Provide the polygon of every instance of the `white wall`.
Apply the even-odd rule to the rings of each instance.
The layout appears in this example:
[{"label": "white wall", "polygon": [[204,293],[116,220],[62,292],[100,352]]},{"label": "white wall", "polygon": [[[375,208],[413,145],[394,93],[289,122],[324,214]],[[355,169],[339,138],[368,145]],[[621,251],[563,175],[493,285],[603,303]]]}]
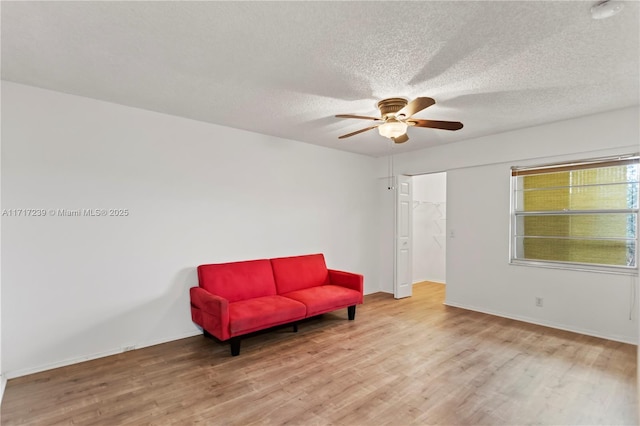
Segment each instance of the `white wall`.
[{"label": "white wall", "polygon": [[[455,237],[447,240],[446,279],[447,283],[446,304],[452,305],[632,343],[638,340],[637,304],[629,318],[632,302],[632,286],[637,286],[637,279],[629,276],[515,266],[508,265],[509,217],[509,167],[515,165],[534,164],[633,152],[638,152],[640,136],[640,110],[635,107],[475,139],[396,156],[395,169],[398,174],[419,174],[447,170],[447,230],[454,231]],[[388,273],[394,266],[389,259],[379,258],[380,268]],[[378,176],[384,176],[387,159],[378,159]],[[544,308],[535,308],[534,297],[544,297]]]},{"label": "white wall", "polygon": [[377,266],[378,287],[379,291],[394,294],[393,284],[394,278],[393,270],[395,227],[395,193],[391,183],[387,177],[377,179],[377,206],[376,213],[377,221],[375,231],[373,233],[378,235],[378,240],[376,241],[377,259],[378,259]]},{"label": "white wall", "polygon": [[413,282],[429,281],[445,283],[446,279],[446,173],[435,173],[415,176],[412,179],[414,204],[413,217]]},{"label": "white wall", "polygon": [[[3,368],[2,363],[2,304],[1,300],[2,290],[2,282],[1,278],[2,274],[2,264],[1,243],[0,246],[0,405],[3,398],[4,391],[6,386],[6,379]],[[2,138],[0,135],[0,213],[2,210],[2,184],[1,174],[2,154]],[[0,219],[0,242],[2,238],[2,223]],[[1,115],[1,102],[0,104],[0,117]],[[1,86],[0,88],[0,99],[1,97]]]},{"label": "white wall", "polygon": [[126,346],[140,347],[199,333],[190,318],[188,288],[197,284],[196,269],[197,264],[324,252],[329,267],[365,274],[365,292],[377,292],[376,221],[375,159],[362,156],[89,99],[2,82],[2,206],[6,209],[129,209],[128,217],[3,217],[2,250],[2,363],[8,378],[121,351]]}]

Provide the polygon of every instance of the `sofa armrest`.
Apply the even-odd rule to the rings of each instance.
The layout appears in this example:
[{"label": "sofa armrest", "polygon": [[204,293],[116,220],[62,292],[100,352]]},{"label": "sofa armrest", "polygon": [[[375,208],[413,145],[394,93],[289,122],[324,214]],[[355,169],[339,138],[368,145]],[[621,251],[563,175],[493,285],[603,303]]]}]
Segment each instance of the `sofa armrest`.
[{"label": "sofa armrest", "polygon": [[226,340],[230,337],[229,332],[229,304],[228,300],[219,296],[212,294],[200,287],[192,287],[190,290],[191,303],[197,308],[201,310],[203,315],[203,328],[208,332],[221,340]]},{"label": "sofa armrest", "polygon": [[329,275],[329,279],[331,284],[340,286],[352,289],[357,291],[361,294],[363,294],[363,275],[359,274],[329,269],[328,271]]}]

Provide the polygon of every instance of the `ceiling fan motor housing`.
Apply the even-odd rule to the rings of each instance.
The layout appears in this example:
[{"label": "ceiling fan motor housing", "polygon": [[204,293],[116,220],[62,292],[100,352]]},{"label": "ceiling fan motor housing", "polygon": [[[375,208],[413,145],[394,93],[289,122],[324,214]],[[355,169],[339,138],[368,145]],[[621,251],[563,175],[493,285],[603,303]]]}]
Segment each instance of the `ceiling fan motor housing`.
[{"label": "ceiling fan motor housing", "polygon": [[408,101],[402,98],[387,98],[389,99],[384,99],[378,102],[377,106],[380,111],[382,119],[386,120],[390,115],[395,117],[395,113],[396,113],[407,105]]}]

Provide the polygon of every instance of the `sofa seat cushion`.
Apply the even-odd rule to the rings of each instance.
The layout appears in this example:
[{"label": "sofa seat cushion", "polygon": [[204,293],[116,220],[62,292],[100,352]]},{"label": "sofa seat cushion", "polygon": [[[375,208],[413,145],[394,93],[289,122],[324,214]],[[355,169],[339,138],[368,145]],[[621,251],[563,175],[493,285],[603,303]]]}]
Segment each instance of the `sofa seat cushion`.
[{"label": "sofa seat cushion", "polygon": [[335,285],[323,285],[300,290],[283,294],[283,296],[300,302],[307,306],[307,317],[313,316],[354,305],[361,303],[362,297],[358,291]]},{"label": "sofa seat cushion", "polygon": [[267,296],[234,302],[229,304],[229,327],[231,336],[240,335],[282,324],[299,320],[304,318],[306,313],[306,309],[305,305],[295,300],[276,295],[274,296]]}]

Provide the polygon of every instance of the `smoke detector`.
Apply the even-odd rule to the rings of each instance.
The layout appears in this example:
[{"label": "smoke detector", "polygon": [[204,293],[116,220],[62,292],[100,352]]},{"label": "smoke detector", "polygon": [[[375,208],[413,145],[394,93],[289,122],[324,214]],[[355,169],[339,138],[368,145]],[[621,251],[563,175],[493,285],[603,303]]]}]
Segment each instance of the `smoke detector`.
[{"label": "smoke detector", "polygon": [[610,0],[606,0],[593,6],[591,9],[592,19],[605,19],[613,16],[620,12],[624,8],[624,3],[620,1]]}]

